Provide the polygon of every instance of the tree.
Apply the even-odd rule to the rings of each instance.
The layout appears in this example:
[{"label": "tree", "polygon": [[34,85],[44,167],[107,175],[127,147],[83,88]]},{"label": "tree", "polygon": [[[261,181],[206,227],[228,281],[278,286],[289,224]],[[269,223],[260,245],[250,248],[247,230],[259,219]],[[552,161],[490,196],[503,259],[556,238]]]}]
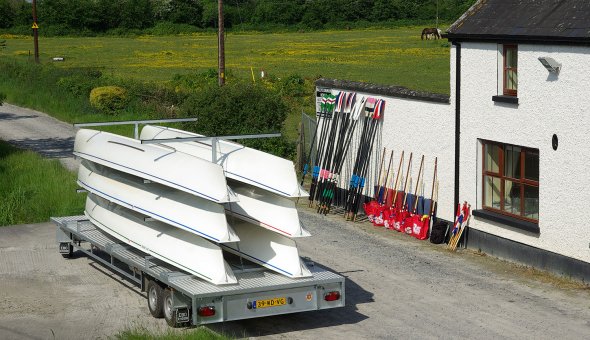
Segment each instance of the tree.
[{"label": "tree", "polygon": [[154,24],[154,14],[152,4],[150,0],[126,0],[121,2],[120,15],[121,20],[119,27],[130,29],[142,29],[150,27]]},{"label": "tree", "polygon": [[202,4],[195,0],[171,0],[169,3],[169,7],[167,12],[164,16],[164,19],[171,22],[180,24],[181,23],[188,24],[196,26],[200,26],[202,22],[203,9]]},{"label": "tree", "polygon": [[301,9],[304,5],[305,1],[299,0],[280,2],[273,0],[260,0],[256,2],[255,11],[252,20],[255,23],[269,23],[289,25],[293,25],[299,23],[302,18],[302,13]]},{"label": "tree", "polygon": [[11,1],[5,0],[0,0],[0,28],[8,28],[13,26],[14,25],[15,11],[13,7],[10,2]]}]

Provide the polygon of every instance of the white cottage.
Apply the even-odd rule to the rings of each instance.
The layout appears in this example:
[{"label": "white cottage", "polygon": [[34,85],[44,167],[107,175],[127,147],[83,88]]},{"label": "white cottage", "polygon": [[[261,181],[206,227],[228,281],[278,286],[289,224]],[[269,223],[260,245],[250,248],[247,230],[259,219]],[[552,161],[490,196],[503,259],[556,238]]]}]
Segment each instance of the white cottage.
[{"label": "white cottage", "polygon": [[[466,200],[471,204],[473,213],[463,244],[469,248],[590,282],[590,228],[586,212],[590,203],[590,176],[587,167],[590,163],[590,78],[590,2],[582,0],[479,0],[449,29],[446,36],[451,43],[451,97],[411,91],[403,88],[321,79],[316,84],[318,88],[351,91],[384,99],[387,103],[380,144],[389,149],[414,151],[430,160],[438,158],[440,186],[438,217],[452,222],[457,204]],[[431,138],[413,138],[418,127],[420,135]],[[417,125],[416,120],[430,123]]]},{"label": "white cottage", "polygon": [[449,29],[447,37],[453,46],[451,53],[451,102],[455,104],[456,132],[455,156],[456,162],[455,199],[471,201],[474,217],[471,222],[466,245],[500,257],[516,259],[528,264],[590,281],[590,229],[586,213],[590,196],[590,179],[587,168],[590,163],[590,153],[588,149],[590,120],[590,2],[582,0],[479,0]]}]

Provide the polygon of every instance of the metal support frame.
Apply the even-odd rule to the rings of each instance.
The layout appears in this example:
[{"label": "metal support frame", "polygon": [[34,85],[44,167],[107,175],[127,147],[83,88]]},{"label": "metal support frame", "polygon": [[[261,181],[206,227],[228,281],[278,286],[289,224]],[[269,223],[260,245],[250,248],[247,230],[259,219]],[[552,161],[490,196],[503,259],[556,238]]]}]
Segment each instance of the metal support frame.
[{"label": "metal support frame", "polygon": [[190,122],[197,121],[197,118],[177,118],[175,119],[168,119],[146,120],[120,121],[99,122],[83,123],[74,123],[73,126],[76,127],[86,127],[103,126],[126,125],[134,125],[134,138],[139,139],[139,124],[164,123]]},{"label": "metal support frame", "polygon": [[157,144],[166,143],[189,142],[196,142],[208,140],[211,140],[212,156],[212,162],[216,163],[217,159],[217,152],[218,144],[220,140],[233,140],[248,139],[267,138],[271,138],[280,137],[282,133],[270,133],[268,134],[260,134],[238,135],[212,136],[186,137],[170,138],[156,139],[144,140],[140,140],[141,144]]}]

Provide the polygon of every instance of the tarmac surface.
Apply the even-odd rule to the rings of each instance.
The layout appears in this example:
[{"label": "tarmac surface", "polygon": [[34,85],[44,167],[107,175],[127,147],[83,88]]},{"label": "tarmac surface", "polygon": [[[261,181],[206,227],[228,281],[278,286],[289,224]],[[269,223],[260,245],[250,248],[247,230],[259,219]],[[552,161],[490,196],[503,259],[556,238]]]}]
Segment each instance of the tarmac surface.
[{"label": "tarmac surface", "polygon": [[[222,323],[206,326],[213,330],[234,337],[273,339],[478,339],[587,339],[590,333],[590,290],[587,286],[514,265],[462,249],[452,253],[443,246],[417,240],[407,235],[375,227],[365,222],[347,222],[338,214],[318,215],[302,201],[299,205],[301,220],[313,236],[298,240],[299,253],[346,277],[346,307],[336,309]],[[53,223],[0,227],[0,339],[66,339],[109,338],[126,329],[139,328],[160,331],[168,329],[164,320],[151,318],[144,295],[136,286],[94,261],[76,252],[72,259],[63,259],[58,252]],[[0,107],[0,138],[37,151],[46,156],[60,158],[68,164],[74,132],[70,125],[46,117],[38,112],[7,105]]]}]

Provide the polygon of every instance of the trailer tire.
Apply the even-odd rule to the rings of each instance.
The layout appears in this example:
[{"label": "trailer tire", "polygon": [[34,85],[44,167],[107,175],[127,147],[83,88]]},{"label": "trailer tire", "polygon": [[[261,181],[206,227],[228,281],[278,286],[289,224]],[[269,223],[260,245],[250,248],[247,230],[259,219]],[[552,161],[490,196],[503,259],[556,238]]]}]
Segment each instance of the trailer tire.
[{"label": "trailer tire", "polygon": [[164,317],[166,321],[169,326],[174,328],[178,328],[183,326],[183,324],[178,324],[176,314],[173,308],[173,301],[172,294],[173,296],[172,290],[168,289],[164,289],[163,305]]},{"label": "trailer tire", "polygon": [[148,307],[150,312],[153,317],[158,318],[162,318],[164,315],[163,303],[164,299],[164,289],[158,283],[153,280],[149,280],[147,286],[147,295]]}]

